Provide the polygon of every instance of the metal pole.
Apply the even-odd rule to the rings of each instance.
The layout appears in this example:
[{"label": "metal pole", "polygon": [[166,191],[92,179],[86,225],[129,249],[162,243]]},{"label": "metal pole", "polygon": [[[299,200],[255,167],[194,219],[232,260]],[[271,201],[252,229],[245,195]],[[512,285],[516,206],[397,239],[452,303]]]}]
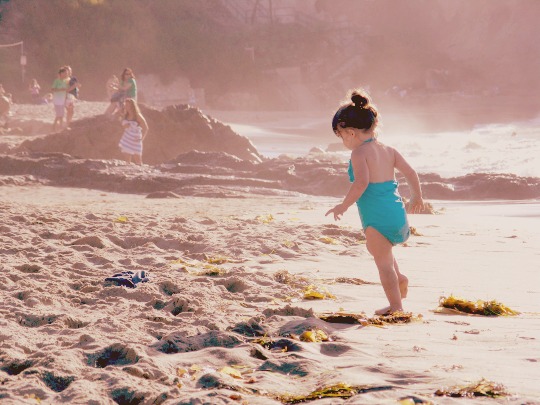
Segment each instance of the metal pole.
[{"label": "metal pole", "polygon": [[24,53],[24,43],[25,42],[21,41],[21,56],[20,60],[21,66],[21,71],[22,81],[23,85],[25,81],[25,72],[26,60],[26,56]]}]

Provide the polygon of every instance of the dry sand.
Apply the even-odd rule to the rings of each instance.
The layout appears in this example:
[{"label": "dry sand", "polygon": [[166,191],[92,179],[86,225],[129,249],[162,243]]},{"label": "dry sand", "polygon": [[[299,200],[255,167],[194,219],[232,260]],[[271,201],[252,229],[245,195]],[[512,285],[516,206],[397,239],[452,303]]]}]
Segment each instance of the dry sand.
[{"label": "dry sand", "polygon": [[[435,202],[440,215],[413,215],[409,220],[419,233],[394,252],[411,283],[405,309],[424,316],[420,322],[382,327],[325,323],[313,315],[341,310],[369,315],[386,303],[375,266],[364,246],[357,212],[351,208],[338,224],[323,216],[337,199],[296,194],[237,198],[208,198],[190,197],[151,199],[136,194],[119,194],[75,188],[50,187],[23,181],[0,186],[0,381],[1,404],[160,404],[279,404],[284,397],[303,395],[336,383],[366,386],[367,390],[348,399],[317,399],[316,404],[395,404],[401,397],[416,397],[405,404],[427,400],[437,404],[478,403],[540,404],[540,290],[539,275],[540,219],[538,202],[486,203]],[[440,297],[452,294],[470,299],[497,300],[522,313],[515,317],[485,317],[435,313]],[[512,397],[499,399],[461,399],[433,396],[438,389],[477,382],[483,378],[504,385]],[[104,281],[119,271],[146,271],[150,280],[131,289]],[[291,337],[311,328],[323,329],[332,341],[311,344]],[[302,291],[309,283],[336,296],[332,299],[305,300]],[[254,339],[274,340],[275,348],[267,349]]]},{"label": "dry sand", "polygon": [[[335,199],[310,197],[281,197],[230,199],[183,198],[171,200],[76,189],[3,186],[1,201],[1,259],[0,398],[2,403],[79,403],[220,403],[278,404],[277,396],[306,394],[320,387],[339,382],[383,388],[347,399],[325,399],[316,403],[392,403],[409,394],[439,403],[459,403],[457,399],[432,397],[436,389],[488,379],[505,385],[515,397],[491,402],[512,403],[538,403],[540,316],[538,272],[539,217],[500,216],[517,205],[438,203],[444,214],[411,216],[411,223],[422,236],[413,236],[405,247],[396,247],[396,254],[411,283],[405,309],[424,316],[421,322],[383,327],[329,324],[312,317],[312,313],[342,310],[371,314],[385,302],[380,284],[359,285],[333,282],[336,277],[358,278],[377,284],[376,269],[360,240],[359,221],[354,210],[349,210],[340,224],[333,224],[323,214]],[[523,313],[519,316],[497,318],[435,314],[439,297],[453,293],[471,299],[496,299]],[[254,335],[276,339],[315,326],[327,331],[333,342],[309,343],[292,340],[290,351],[268,350],[253,342]],[[148,271],[151,280],[132,289],[107,284],[104,279],[119,271]],[[303,300],[301,277],[327,290],[337,298],[315,301]],[[275,276],[284,270],[297,277],[298,287]],[[514,212],[533,212],[539,205],[527,204]],[[231,367],[240,374],[233,378],[224,367]],[[199,275],[219,268],[221,275]]]}]

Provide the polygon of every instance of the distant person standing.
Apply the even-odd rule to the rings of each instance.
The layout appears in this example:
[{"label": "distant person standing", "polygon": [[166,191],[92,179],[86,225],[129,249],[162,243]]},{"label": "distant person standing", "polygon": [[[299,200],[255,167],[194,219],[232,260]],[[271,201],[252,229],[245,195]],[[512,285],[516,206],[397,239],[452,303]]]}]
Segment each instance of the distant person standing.
[{"label": "distant person standing", "polygon": [[121,76],[120,89],[125,92],[125,97],[133,99],[135,101],[137,101],[137,86],[134,73],[131,68],[125,68]]},{"label": "distant person standing", "polygon": [[33,104],[42,104],[42,100],[40,96],[40,92],[41,88],[37,81],[37,79],[33,78],[29,86],[29,92],[31,96]]},{"label": "distant person standing", "polygon": [[79,97],[79,90],[81,85],[77,78],[73,76],[72,72],[72,68],[69,66],[64,66],[67,70],[68,74],[68,87],[66,97],[66,125],[69,127],[73,117],[74,113],[74,105],[76,101]]},{"label": "distant person standing", "polygon": [[58,72],[58,77],[54,81],[52,85],[51,91],[53,96],[53,101],[55,112],[55,119],[53,125],[53,131],[56,131],[58,125],[62,126],[65,112],[66,96],[68,88],[69,88],[68,71],[65,67],[61,67]]},{"label": "distant person standing", "polygon": [[131,98],[126,98],[124,104],[124,114],[122,124],[124,132],[120,141],[119,146],[122,152],[126,157],[126,161],[131,163],[132,157],[136,164],[142,165],[142,159],[143,143],[148,131],[148,125],[139,108],[135,100]]},{"label": "distant person standing", "polygon": [[130,98],[137,101],[137,86],[134,73],[131,68],[125,68],[120,78],[120,83],[118,89],[111,98],[111,103],[107,109],[104,115],[112,115],[122,106],[123,102],[126,98]]}]

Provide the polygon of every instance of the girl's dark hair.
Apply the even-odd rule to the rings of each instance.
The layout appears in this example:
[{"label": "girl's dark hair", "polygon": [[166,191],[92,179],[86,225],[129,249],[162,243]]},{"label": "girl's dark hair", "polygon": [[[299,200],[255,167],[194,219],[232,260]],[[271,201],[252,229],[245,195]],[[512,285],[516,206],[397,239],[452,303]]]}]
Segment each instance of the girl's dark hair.
[{"label": "girl's dark hair", "polygon": [[376,127],[378,121],[377,119],[378,113],[375,107],[371,103],[369,96],[364,90],[353,90],[350,96],[351,102],[343,105],[336,112],[332,120],[332,129],[336,134],[338,126],[342,128],[350,127],[362,130],[369,130]]}]

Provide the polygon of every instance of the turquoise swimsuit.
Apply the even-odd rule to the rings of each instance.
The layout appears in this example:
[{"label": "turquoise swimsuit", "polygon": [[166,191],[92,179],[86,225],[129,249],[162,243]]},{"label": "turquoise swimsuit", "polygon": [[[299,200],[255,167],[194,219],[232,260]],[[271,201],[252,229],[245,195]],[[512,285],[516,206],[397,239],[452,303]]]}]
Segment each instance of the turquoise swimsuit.
[{"label": "turquoise swimsuit", "polygon": [[[356,201],[364,231],[369,227],[373,227],[390,241],[394,245],[405,242],[410,237],[410,231],[405,209],[402,199],[398,192],[398,181],[385,181],[387,182],[370,183],[360,198]],[[351,161],[349,161],[348,173],[351,182],[354,182],[354,174]]]}]

